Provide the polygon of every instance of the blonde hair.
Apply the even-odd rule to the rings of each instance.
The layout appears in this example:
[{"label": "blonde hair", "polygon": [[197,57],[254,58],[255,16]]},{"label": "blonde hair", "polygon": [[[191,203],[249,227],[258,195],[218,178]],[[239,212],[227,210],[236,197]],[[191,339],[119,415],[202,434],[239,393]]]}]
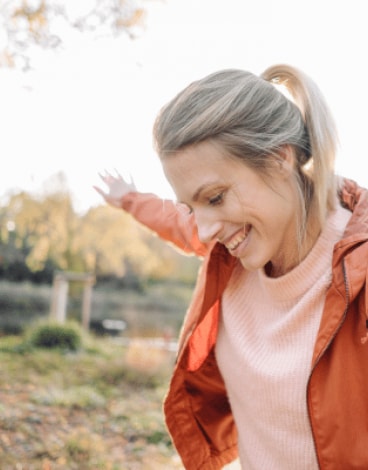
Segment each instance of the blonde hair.
[{"label": "blonde hair", "polygon": [[[309,210],[313,202],[319,222],[323,226],[328,211],[334,207],[336,195],[334,165],[337,143],[337,136],[334,122],[320,90],[309,77],[296,68],[286,65],[276,65],[269,68],[259,77],[249,72],[233,69],[219,71],[191,84],[181,92],[162,109],[156,119],[153,131],[155,147],[158,154],[162,159],[185,147],[209,140],[220,145],[228,155],[242,160],[246,165],[271,177],[275,159],[272,156],[277,158],[283,146],[290,145],[295,151],[295,182],[300,201],[301,211],[298,239],[304,238]],[[282,86],[288,93],[284,93],[278,85]]]}]

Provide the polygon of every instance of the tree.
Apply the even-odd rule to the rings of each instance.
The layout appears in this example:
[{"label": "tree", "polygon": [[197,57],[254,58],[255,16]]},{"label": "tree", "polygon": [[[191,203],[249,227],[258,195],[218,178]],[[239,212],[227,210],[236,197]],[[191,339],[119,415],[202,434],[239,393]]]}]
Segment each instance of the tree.
[{"label": "tree", "polygon": [[134,39],[144,28],[146,9],[143,4],[151,0],[5,0],[0,2],[0,66],[16,67],[26,70],[30,68],[30,53],[33,48],[57,48],[62,45],[65,37],[73,30],[97,35],[102,33],[116,36],[120,34],[127,34]]},{"label": "tree", "polygon": [[25,263],[31,271],[38,271],[43,269],[49,260],[61,269],[73,269],[75,254],[73,244],[74,234],[77,230],[78,220],[73,209],[70,195],[66,193],[58,193],[50,194],[41,199],[24,192],[11,196],[6,209],[7,219],[14,224],[12,245],[23,255]]},{"label": "tree", "polygon": [[76,239],[77,249],[82,256],[86,263],[87,270],[92,271],[99,275],[115,275],[122,278],[129,271],[140,277],[147,277],[155,274],[162,268],[163,260],[157,251],[151,250],[145,239],[145,230],[126,213],[104,205],[90,209],[83,218],[81,228]]},{"label": "tree", "polygon": [[41,194],[32,194],[23,191],[12,195],[4,207],[0,207],[0,276],[13,280],[32,279],[40,282],[51,279],[54,269],[81,272],[92,272],[98,277],[116,277],[129,281],[136,279],[160,279],[169,278],[180,281],[189,282],[194,281],[199,264],[195,257],[184,256],[142,226],[127,213],[104,204],[90,209],[86,214],[81,215],[74,210],[70,193],[61,174],[53,178],[54,184]]}]

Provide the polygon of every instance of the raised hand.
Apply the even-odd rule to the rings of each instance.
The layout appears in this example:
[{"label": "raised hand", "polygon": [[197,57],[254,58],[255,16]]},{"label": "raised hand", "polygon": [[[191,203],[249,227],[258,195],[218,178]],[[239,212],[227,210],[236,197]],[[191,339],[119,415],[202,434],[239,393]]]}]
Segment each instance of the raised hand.
[{"label": "raised hand", "polygon": [[136,191],[135,185],[132,179],[128,183],[117,171],[114,175],[106,171],[103,174],[99,173],[100,178],[104,182],[107,187],[106,191],[98,186],[93,186],[96,191],[103,197],[106,202],[113,206],[117,207],[121,207],[121,200],[123,196],[130,192]]}]

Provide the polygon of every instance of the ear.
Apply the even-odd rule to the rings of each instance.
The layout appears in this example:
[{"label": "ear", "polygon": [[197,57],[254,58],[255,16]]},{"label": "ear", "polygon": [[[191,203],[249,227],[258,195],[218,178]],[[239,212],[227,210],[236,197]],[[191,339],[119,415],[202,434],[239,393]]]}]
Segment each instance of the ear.
[{"label": "ear", "polygon": [[278,161],[278,167],[280,172],[282,176],[287,177],[291,175],[294,170],[295,166],[295,152],[292,146],[288,144],[284,144],[278,152],[277,163]]}]

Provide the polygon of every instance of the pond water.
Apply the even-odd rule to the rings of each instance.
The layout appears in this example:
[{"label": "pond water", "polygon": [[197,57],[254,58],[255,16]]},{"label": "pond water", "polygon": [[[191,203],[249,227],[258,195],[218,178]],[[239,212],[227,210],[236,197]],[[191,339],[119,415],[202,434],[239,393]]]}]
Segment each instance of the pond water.
[{"label": "pond water", "polygon": [[123,307],[119,310],[106,311],[103,319],[92,316],[89,328],[97,334],[106,334],[111,336],[148,338],[163,338],[170,339],[177,338],[180,330],[184,315],[176,312],[164,312],[157,310],[142,310],[130,307],[126,308]]},{"label": "pond water", "polygon": [[[112,336],[157,338],[176,338],[179,333],[186,309],[189,302],[191,291],[191,287],[158,285],[140,292],[136,291],[94,289],[92,299],[90,313],[90,328],[92,332],[99,334],[108,334]],[[38,318],[47,318],[50,314],[50,307],[52,294],[51,287],[47,286],[14,285],[6,284],[0,292],[0,330],[16,332]],[[68,295],[66,319],[81,321],[82,303],[81,295]]]}]

